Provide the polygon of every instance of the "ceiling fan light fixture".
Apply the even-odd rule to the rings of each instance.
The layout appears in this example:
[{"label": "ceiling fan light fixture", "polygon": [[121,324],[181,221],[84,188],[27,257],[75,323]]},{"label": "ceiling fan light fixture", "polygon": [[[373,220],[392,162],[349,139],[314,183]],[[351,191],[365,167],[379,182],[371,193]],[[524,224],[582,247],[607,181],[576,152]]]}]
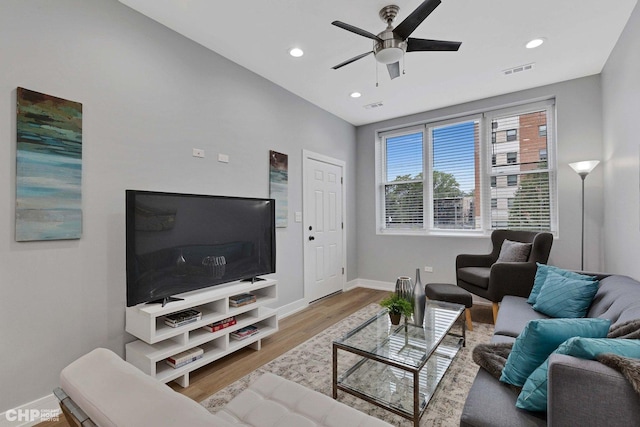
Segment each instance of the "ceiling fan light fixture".
[{"label": "ceiling fan light fixture", "polygon": [[525,47],[528,49],[531,49],[536,48],[540,46],[544,43],[546,39],[544,38],[535,38],[526,43]]},{"label": "ceiling fan light fixture", "polygon": [[304,51],[301,49],[296,47],[289,49],[289,54],[293,57],[297,58],[302,56],[304,55]]},{"label": "ceiling fan light fixture", "polygon": [[394,47],[390,47],[381,50],[375,53],[376,60],[380,63],[385,64],[391,64],[399,61],[403,57],[404,51],[403,49]]}]

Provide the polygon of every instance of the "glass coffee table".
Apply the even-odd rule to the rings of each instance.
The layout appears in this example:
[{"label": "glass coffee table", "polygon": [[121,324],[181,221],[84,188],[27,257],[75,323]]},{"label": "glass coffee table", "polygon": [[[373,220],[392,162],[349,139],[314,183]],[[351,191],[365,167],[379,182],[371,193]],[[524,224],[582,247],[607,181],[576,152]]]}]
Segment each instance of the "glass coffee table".
[{"label": "glass coffee table", "polygon": [[[410,324],[391,325],[387,311],[383,310],[339,339],[333,341],[333,398],[337,399],[338,389],[351,394],[413,421],[415,427],[419,426],[419,421],[442,378],[459,350],[464,344],[465,336],[464,305],[428,300],[425,307],[425,318],[423,327]],[[462,334],[452,334],[452,328],[458,319],[462,320]],[[339,365],[343,366],[343,370],[339,371]]]}]

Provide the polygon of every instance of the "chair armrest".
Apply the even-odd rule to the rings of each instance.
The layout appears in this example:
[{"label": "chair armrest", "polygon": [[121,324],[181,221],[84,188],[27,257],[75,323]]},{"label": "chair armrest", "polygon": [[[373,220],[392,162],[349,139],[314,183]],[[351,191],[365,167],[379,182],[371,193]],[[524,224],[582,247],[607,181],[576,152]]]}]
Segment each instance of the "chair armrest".
[{"label": "chair armrest", "polygon": [[490,275],[488,293],[493,297],[492,301],[501,301],[505,295],[510,295],[524,297],[528,297],[533,286],[537,267],[536,263],[524,262],[507,262],[493,264]]},{"label": "chair armrest", "polygon": [[629,382],[619,372],[596,361],[580,359],[565,355],[554,354],[550,356],[548,375],[548,427],[573,425],[584,427],[597,426],[618,427],[636,425],[640,417],[640,399]]},{"label": "chair armrest", "polygon": [[456,257],[456,270],[460,268],[469,267],[489,267],[496,261],[491,254],[482,255],[474,254],[461,254]]}]

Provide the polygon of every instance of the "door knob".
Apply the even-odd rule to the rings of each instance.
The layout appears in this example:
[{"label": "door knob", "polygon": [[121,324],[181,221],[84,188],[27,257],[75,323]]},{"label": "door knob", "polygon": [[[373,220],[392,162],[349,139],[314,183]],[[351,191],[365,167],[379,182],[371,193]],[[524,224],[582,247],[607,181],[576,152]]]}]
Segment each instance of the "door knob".
[{"label": "door knob", "polygon": [[315,237],[313,236],[309,236],[309,241],[311,241],[315,240]]}]

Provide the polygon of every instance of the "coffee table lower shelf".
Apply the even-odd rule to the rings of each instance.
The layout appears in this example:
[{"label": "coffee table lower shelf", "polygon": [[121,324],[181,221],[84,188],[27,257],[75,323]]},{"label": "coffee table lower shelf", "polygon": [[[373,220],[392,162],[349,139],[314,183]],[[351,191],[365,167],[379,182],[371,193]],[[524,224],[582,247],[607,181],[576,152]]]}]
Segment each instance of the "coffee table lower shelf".
[{"label": "coffee table lower shelf", "polygon": [[[361,352],[351,348],[344,347],[334,341],[333,348],[333,398],[336,399],[338,390],[348,393],[403,417],[413,421],[415,427],[419,427],[419,422],[439,384],[464,342],[463,338],[455,335],[447,335],[428,359],[424,366],[418,369],[406,365],[399,361],[375,357],[371,353]],[[352,366],[342,373],[338,375],[338,349],[348,353],[346,360]]]}]

